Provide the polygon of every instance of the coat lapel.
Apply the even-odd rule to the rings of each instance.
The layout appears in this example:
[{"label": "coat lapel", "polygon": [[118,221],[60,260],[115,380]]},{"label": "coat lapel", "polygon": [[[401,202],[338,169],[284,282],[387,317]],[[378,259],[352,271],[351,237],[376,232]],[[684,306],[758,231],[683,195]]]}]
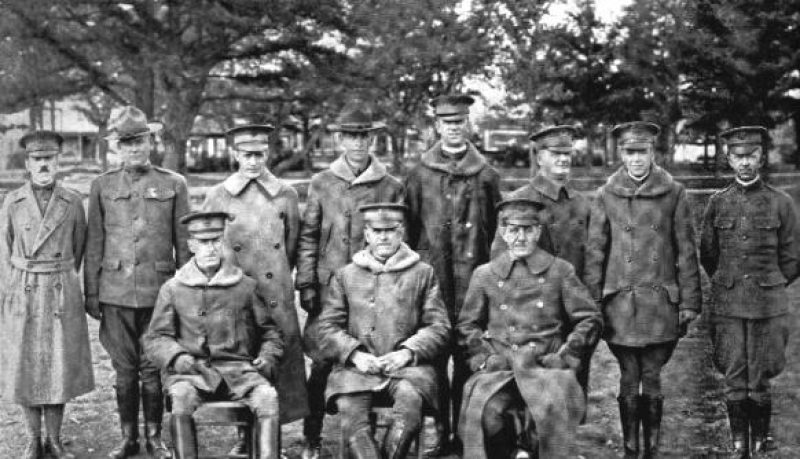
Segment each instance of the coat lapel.
[{"label": "coat lapel", "polygon": [[330,165],[330,169],[333,174],[339,178],[353,185],[375,182],[384,178],[387,173],[385,166],[371,154],[370,157],[370,164],[359,176],[355,176],[344,158],[344,154],[342,154]]},{"label": "coat lapel", "polygon": [[[63,220],[66,216],[69,208],[69,200],[60,186],[56,186],[43,216],[38,227],[36,238],[32,247],[30,255],[33,256],[42,246]],[[28,198],[38,210],[38,206],[29,185],[30,198]]]},{"label": "coat lapel", "polygon": [[453,166],[450,162],[445,162],[441,157],[441,142],[437,142],[433,147],[423,154],[421,161],[425,166],[450,174],[461,176],[470,176],[478,174],[487,164],[485,159],[478,151],[473,144],[467,142],[467,154]]}]

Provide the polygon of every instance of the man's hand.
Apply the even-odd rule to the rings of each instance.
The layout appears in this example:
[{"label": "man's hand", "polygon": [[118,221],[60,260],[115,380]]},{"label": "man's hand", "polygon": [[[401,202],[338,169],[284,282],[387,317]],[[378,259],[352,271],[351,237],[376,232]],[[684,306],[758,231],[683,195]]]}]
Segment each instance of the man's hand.
[{"label": "man's hand", "polygon": [[318,293],[316,288],[312,287],[304,287],[300,292],[300,305],[303,310],[310,314],[315,314],[319,312],[320,305],[320,301]]},{"label": "man's hand", "polygon": [[693,310],[689,309],[684,309],[679,311],[679,334],[682,338],[688,332],[688,328],[691,322],[697,318],[697,312]]},{"label": "man's hand", "polygon": [[392,352],[384,355],[378,359],[382,365],[384,373],[390,373],[400,369],[412,362],[414,356],[412,351],[408,349],[401,349],[401,350]]},{"label": "man's hand", "polygon": [[349,359],[360,372],[368,374],[380,374],[383,370],[383,366],[380,359],[371,354],[361,351],[355,351]]},{"label": "man's hand", "polygon": [[256,368],[261,375],[271,382],[274,382],[276,367],[274,360],[268,359],[257,358],[252,361],[252,365]]},{"label": "man's hand", "polygon": [[560,354],[556,353],[550,353],[541,356],[537,359],[540,365],[546,368],[555,369],[566,369],[571,368],[567,361],[564,360]]},{"label": "man's hand", "polygon": [[194,368],[196,364],[194,357],[188,354],[180,354],[173,363],[173,368],[176,373],[183,374],[190,374],[195,372]]},{"label": "man's hand", "polygon": [[87,296],[85,299],[85,310],[88,315],[96,320],[100,320],[102,316],[102,311],[98,297],[93,295],[94,296]]}]

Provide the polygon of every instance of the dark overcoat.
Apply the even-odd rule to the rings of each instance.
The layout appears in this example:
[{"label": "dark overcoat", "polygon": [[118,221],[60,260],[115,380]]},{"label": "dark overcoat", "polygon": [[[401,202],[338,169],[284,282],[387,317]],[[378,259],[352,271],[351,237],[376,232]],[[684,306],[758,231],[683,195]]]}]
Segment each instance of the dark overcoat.
[{"label": "dark overcoat", "polygon": [[[366,204],[380,202],[401,202],[403,198],[403,187],[401,182],[388,174],[384,165],[373,156],[367,168],[356,178],[342,155],[331,164],[329,169],[315,174],[311,179],[306,207],[302,219],[298,246],[296,284],[297,289],[315,288],[320,299],[326,295],[333,273],[350,262],[354,254],[364,248],[363,221],[359,207]],[[309,317],[306,322],[303,340],[306,353],[313,358],[319,358],[318,339],[318,318],[320,311],[309,311]]]},{"label": "dark overcoat", "polygon": [[303,351],[295,302],[292,273],[295,262],[299,225],[298,195],[295,189],[284,184],[268,171],[252,181],[237,171],[223,182],[210,189],[203,205],[203,210],[224,211],[232,214],[234,219],[227,224],[224,238],[228,251],[226,255],[248,275],[257,281],[259,290],[272,316],[282,332],[285,346],[284,355],[281,361],[277,385],[281,410],[281,422],[286,423],[306,416],[308,412]]},{"label": "dark overcoat", "polygon": [[57,185],[44,212],[40,210],[30,182],[8,194],[0,211],[0,399],[27,405],[62,404],[93,389],[94,382],[87,324],[79,276],[85,245],[86,220],[80,195]]},{"label": "dark overcoat", "polygon": [[[541,439],[539,457],[567,457],[575,430],[585,408],[583,393],[572,370],[543,369],[536,359],[543,355],[557,352],[576,361],[597,343],[602,329],[602,318],[597,306],[569,263],[542,250],[537,250],[522,263],[513,261],[508,251],[475,270],[457,326],[458,343],[465,348],[473,374],[465,386],[459,433],[464,443],[464,457],[486,458],[481,421],[484,408],[489,399],[510,382],[515,381],[536,423],[536,430]],[[499,357],[506,365],[504,370],[490,371],[481,368],[490,356]]]},{"label": "dark overcoat", "polygon": [[584,280],[595,298],[602,303],[605,325],[605,339],[610,343],[627,346],[643,346],[674,341],[679,338],[678,311],[683,308],[699,312],[701,305],[700,279],[692,214],[685,187],[674,180],[670,174],[654,164],[648,177],[640,186],[630,177],[624,167],[615,172],[599,190],[592,210],[587,248],[587,256]]},{"label": "dark overcoat", "polygon": [[[336,272],[325,300],[320,318],[320,332],[322,347],[327,357],[336,362],[328,380],[326,400],[330,408],[336,395],[358,392],[379,390],[391,377],[410,381],[431,407],[438,408],[438,391],[436,374],[431,362],[445,353],[450,333],[450,323],[440,296],[436,278],[431,266],[421,261],[419,256],[403,244],[396,254],[383,263],[376,260],[367,249],[357,253],[352,262]],[[359,350],[380,356],[403,348],[410,349],[416,358],[411,364],[391,374],[379,375],[366,374],[359,371],[348,361],[354,351]]]}]

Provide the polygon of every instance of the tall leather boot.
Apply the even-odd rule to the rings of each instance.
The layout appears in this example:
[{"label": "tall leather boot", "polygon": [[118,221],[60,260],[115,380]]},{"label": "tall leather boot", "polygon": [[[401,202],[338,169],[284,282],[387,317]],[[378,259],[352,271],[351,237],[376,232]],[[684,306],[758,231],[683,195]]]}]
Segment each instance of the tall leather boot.
[{"label": "tall leather boot", "polygon": [[383,446],[384,456],[387,459],[402,459],[407,456],[411,445],[418,434],[418,429],[409,428],[405,419],[401,417],[395,417],[384,438]]},{"label": "tall leather boot", "polygon": [[376,444],[372,435],[371,429],[360,429],[351,435],[351,436],[348,440],[348,445],[351,459],[381,459],[381,454],[377,444]]},{"label": "tall leather boot", "polygon": [[748,438],[748,414],[745,408],[746,400],[730,400],[726,402],[730,425],[733,448],[733,457],[744,459],[749,457]]},{"label": "tall leather boot", "polygon": [[76,457],[64,448],[61,441],[60,435],[63,417],[64,405],[60,404],[56,405],[46,405],[44,408],[44,414],[47,437],[45,444],[45,449],[50,455],[56,459],[73,459]]},{"label": "tall leather boot", "polygon": [[652,459],[658,457],[660,434],[660,428],[663,411],[663,397],[659,396],[655,397],[641,395],[640,407],[643,430],[644,449],[643,456],[644,459]]},{"label": "tall leather boot", "polygon": [[197,459],[198,453],[195,422],[192,416],[184,414],[180,415],[173,414],[171,418],[171,433],[174,445],[175,459]]},{"label": "tall leather boot", "polygon": [[138,383],[134,381],[133,383],[123,386],[119,385],[115,387],[122,437],[121,441],[109,454],[109,459],[125,459],[139,453],[140,447],[138,440],[138,422],[139,390]]},{"label": "tall leather boot", "polygon": [[275,416],[264,417],[257,420],[258,424],[259,437],[258,438],[259,452],[258,459],[280,459],[280,427],[279,418],[276,414]]},{"label": "tall leather boot", "polygon": [[39,406],[22,406],[25,415],[28,433],[28,441],[23,456],[24,459],[41,459],[44,454],[42,446],[41,426],[42,420],[42,408]]},{"label": "tall leather boot", "polygon": [[771,448],[775,448],[773,442],[768,440],[770,427],[771,413],[772,405],[770,401],[757,402],[753,400],[748,400],[750,409],[748,411],[751,427],[751,452],[756,453],[766,453]]},{"label": "tall leather boot", "polygon": [[625,459],[637,459],[639,451],[640,395],[630,395],[628,396],[622,396],[618,397],[621,424],[623,437],[624,455]]},{"label": "tall leather boot", "polygon": [[160,384],[142,384],[142,402],[145,421],[145,448],[148,454],[155,459],[168,459],[172,456],[168,448],[161,438],[163,413],[163,395]]}]

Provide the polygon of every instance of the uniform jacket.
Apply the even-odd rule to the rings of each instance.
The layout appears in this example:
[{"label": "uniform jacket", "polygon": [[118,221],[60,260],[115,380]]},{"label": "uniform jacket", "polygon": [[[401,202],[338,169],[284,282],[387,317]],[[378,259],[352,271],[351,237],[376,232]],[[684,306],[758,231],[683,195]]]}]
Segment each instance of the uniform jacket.
[{"label": "uniform jacket", "polygon": [[[602,329],[601,314],[586,288],[578,278],[571,264],[542,250],[537,250],[522,263],[513,261],[508,251],[475,270],[457,326],[458,341],[465,349],[474,373],[465,386],[460,427],[466,457],[484,457],[481,417],[487,401],[511,381],[515,381],[534,418],[539,438],[547,437],[549,441],[543,443],[548,449],[540,451],[540,457],[561,457],[563,448],[571,441],[569,429],[574,429],[583,412],[583,396],[572,371],[544,369],[537,363],[537,357],[557,352],[577,360],[597,343]],[[498,371],[489,371],[480,367],[491,356],[505,362],[506,369]]]},{"label": "uniform jacket", "polygon": [[242,269],[246,275],[256,280],[260,291],[272,316],[283,334],[285,350],[279,371],[278,389],[282,422],[290,422],[307,415],[307,397],[305,387],[305,372],[301,339],[294,300],[294,290],[291,272],[294,266],[299,227],[298,193],[268,172],[253,181],[237,172],[209,190],[203,208],[208,211],[215,210],[229,212],[235,219],[227,224],[224,239],[232,261]]},{"label": "uniform jacket", "polygon": [[[437,407],[437,378],[431,362],[445,352],[450,332],[450,323],[440,297],[436,278],[431,266],[421,261],[419,256],[404,244],[385,264],[378,262],[366,249],[354,255],[353,262],[342,268],[335,274],[320,317],[320,332],[323,348],[336,363],[328,379],[326,398],[329,402],[338,394],[377,390],[390,378],[402,378],[412,382],[431,407]],[[348,360],[354,351],[359,350],[380,356],[404,348],[412,350],[416,359],[413,363],[390,375],[370,375],[359,372]]]},{"label": "uniform jacket", "polygon": [[752,319],[760,319],[788,313],[789,299],[784,287],[799,276],[798,266],[797,217],[792,199],[785,193],[759,180],[754,185],[744,186],[735,181],[711,197],[704,214],[700,248],[701,262],[712,282],[712,300],[713,313],[728,316]]},{"label": "uniform jacket", "polygon": [[94,389],[94,383],[87,325],[78,273],[85,248],[86,220],[80,195],[57,185],[44,212],[39,210],[30,182],[8,194],[0,212],[0,399],[25,404],[60,404]]},{"label": "uniform jacket", "polygon": [[[162,368],[167,386],[179,381],[187,381],[200,390],[214,393],[223,379],[233,394],[240,398],[255,386],[266,382],[251,363],[256,357],[277,364],[283,354],[283,343],[281,335],[260,295],[256,281],[244,275],[241,269],[227,262],[223,263],[219,271],[210,279],[199,270],[193,258],[177,272],[175,277],[162,286],[147,334],[143,339],[145,351],[153,362]],[[172,365],[180,354],[190,354],[205,368],[193,374],[175,374]]]},{"label": "uniform jacket", "polygon": [[[545,250],[571,263],[574,267],[578,276],[582,279],[584,274],[586,243],[588,234],[591,207],[588,199],[572,188],[569,183],[562,187],[541,174],[537,174],[532,179],[530,183],[512,192],[509,198],[526,198],[542,203],[545,207],[540,213],[544,228],[539,244]],[[493,259],[496,254],[504,252],[507,247],[499,232],[492,247]]]},{"label": "uniform jacket", "polygon": [[500,178],[496,170],[490,166],[473,145],[469,144],[467,154],[453,166],[441,153],[441,144],[437,143],[422,156],[420,164],[410,171],[406,179],[406,203],[408,210],[407,238],[410,247],[421,255],[423,261],[430,263],[434,268],[442,290],[442,296],[452,321],[456,319],[474,268],[490,259],[490,246],[496,232],[496,217],[495,206],[501,199],[499,184]]},{"label": "uniform jacket", "polygon": [[641,186],[637,186],[623,167],[613,174],[599,190],[592,211],[587,248],[585,280],[590,290],[598,301],[602,301],[605,320],[605,338],[610,342],[621,345],[640,346],[678,340],[678,309],[700,310],[701,301],[700,282],[692,215],[684,186],[674,181],[670,174],[654,164],[649,175]]},{"label": "uniform jacket", "polygon": [[89,199],[87,244],[84,270],[85,296],[98,296],[101,303],[138,308],[154,306],[160,286],[175,273],[176,267],[186,262],[190,256],[186,243],[188,235],[185,227],[178,220],[189,211],[187,184],[182,175],[152,165],[143,173],[120,168],[102,174],[92,182]]}]

